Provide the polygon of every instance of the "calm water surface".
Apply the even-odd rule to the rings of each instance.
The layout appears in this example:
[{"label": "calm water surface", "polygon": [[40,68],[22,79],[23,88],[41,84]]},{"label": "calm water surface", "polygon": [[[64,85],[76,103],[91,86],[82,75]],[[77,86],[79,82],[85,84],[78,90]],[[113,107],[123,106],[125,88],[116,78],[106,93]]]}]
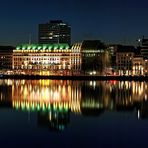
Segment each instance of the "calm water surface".
[{"label": "calm water surface", "polygon": [[51,147],[65,147],[69,148],[74,147],[116,147],[120,148],[129,147],[148,147],[148,100],[147,102],[148,94],[148,82],[108,81],[80,81],[46,80],[12,80],[0,80],[0,147]]}]

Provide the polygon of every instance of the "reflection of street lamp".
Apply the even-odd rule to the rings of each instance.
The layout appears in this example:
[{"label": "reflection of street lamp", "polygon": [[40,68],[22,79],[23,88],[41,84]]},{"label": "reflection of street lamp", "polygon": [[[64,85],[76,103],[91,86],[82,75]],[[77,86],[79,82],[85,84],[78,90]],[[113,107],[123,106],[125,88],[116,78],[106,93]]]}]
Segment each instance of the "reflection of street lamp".
[{"label": "reflection of street lamp", "polygon": [[66,63],[65,64],[66,61],[64,59],[63,64],[63,69],[65,69]]}]

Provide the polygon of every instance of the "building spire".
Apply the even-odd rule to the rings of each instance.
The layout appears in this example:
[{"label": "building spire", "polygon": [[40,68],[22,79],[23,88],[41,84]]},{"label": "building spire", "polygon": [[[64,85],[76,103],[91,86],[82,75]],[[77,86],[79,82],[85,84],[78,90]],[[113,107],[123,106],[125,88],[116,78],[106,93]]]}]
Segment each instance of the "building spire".
[{"label": "building spire", "polygon": [[31,34],[29,34],[29,44],[31,44]]}]

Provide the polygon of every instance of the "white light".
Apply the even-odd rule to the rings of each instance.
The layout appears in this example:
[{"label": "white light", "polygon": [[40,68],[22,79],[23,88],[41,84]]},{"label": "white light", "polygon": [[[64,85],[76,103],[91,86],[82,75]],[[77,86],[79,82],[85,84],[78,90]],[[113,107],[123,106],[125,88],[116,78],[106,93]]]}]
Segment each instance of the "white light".
[{"label": "white light", "polygon": [[138,109],[138,120],[140,117],[140,111]]},{"label": "white light", "polygon": [[94,76],[96,73],[96,71],[93,71]]}]

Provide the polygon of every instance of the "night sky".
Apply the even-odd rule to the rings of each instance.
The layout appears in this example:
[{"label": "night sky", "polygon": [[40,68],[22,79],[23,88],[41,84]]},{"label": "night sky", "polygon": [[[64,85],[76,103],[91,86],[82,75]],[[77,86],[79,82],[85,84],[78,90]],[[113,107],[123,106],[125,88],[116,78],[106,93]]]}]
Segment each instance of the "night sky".
[{"label": "night sky", "polygon": [[134,44],[136,43],[136,39],[143,36],[148,37],[148,0],[0,0],[0,45],[15,45],[24,43],[28,43],[29,35],[30,33],[32,38],[32,43],[37,43],[38,27],[38,23],[45,23],[51,20],[55,20],[59,19],[63,20],[71,25],[72,33],[72,43],[81,41],[85,39],[99,39],[107,43],[113,43]]}]

